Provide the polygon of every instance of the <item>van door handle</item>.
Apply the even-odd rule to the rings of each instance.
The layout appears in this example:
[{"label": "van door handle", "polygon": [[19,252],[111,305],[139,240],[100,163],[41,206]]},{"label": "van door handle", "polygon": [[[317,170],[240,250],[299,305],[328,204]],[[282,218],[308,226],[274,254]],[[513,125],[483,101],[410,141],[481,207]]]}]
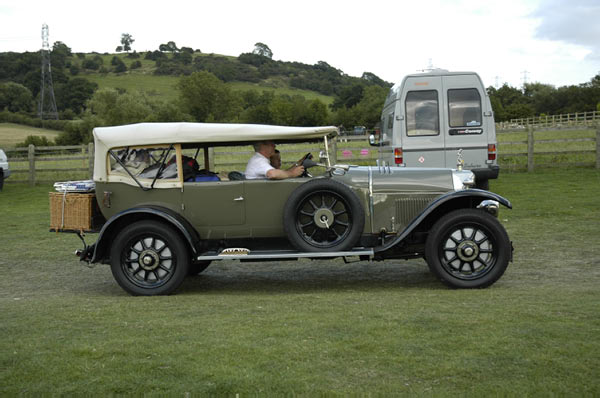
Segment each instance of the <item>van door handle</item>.
[{"label": "van door handle", "polygon": [[242,201],[245,199],[241,196],[236,198],[232,199],[235,201]]}]

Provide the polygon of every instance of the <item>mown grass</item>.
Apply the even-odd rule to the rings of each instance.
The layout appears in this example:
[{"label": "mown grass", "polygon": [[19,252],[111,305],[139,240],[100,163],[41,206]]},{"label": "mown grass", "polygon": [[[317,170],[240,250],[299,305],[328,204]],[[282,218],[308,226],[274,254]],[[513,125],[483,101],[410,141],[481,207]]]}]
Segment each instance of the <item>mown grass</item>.
[{"label": "mown grass", "polygon": [[345,263],[341,260],[242,264],[230,261],[212,264],[205,273],[188,279],[176,295],[167,297],[129,297],[118,287],[105,264],[89,269],[77,262],[71,252],[80,245],[75,235],[48,233],[48,186],[8,185],[0,195],[0,315],[0,394],[106,394],[183,395],[187,393],[230,395],[282,394],[323,395],[362,394],[385,395],[412,393],[439,395],[598,395],[600,304],[598,286],[600,279],[600,211],[597,205],[600,192],[600,172],[593,169],[562,169],[529,173],[503,174],[491,183],[491,189],[510,198],[515,208],[499,214],[515,246],[514,260],[501,280],[489,289],[469,291],[448,289],[435,280],[422,260]]},{"label": "mown grass", "polygon": [[38,128],[10,123],[0,123],[0,148],[6,149],[7,148],[14,148],[16,145],[25,141],[27,137],[31,135],[36,136],[45,137],[49,140],[54,140],[59,135],[60,131]]}]

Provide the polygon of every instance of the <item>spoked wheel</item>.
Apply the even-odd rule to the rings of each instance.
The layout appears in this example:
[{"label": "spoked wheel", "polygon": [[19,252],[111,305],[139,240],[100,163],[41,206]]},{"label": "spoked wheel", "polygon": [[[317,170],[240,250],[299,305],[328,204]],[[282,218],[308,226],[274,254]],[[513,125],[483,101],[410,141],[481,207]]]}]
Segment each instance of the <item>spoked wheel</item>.
[{"label": "spoked wheel", "polygon": [[338,251],[352,248],[360,236],[364,227],[364,211],[356,194],[346,186],[336,181],[327,179],[318,179],[303,184],[293,192],[284,209],[284,227],[289,240],[297,248],[302,251]]},{"label": "spoked wheel", "polygon": [[111,272],[121,287],[132,295],[158,295],[171,293],[180,285],[188,273],[189,265],[189,258],[187,249],[174,229],[164,224],[153,221],[140,221],[125,228],[117,235],[111,250]]},{"label": "spoked wheel", "polygon": [[499,279],[507,268],[511,253],[511,245],[507,233],[497,219],[482,210],[465,209],[454,211],[441,218],[432,228],[426,243],[426,257],[431,271],[435,274],[445,283],[453,287],[468,288],[476,288],[487,287]]}]

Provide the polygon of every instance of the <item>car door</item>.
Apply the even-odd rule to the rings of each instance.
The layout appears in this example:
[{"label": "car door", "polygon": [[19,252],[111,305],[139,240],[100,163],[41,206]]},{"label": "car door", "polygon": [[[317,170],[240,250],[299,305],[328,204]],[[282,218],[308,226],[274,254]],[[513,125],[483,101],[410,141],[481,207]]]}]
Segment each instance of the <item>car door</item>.
[{"label": "car door", "polygon": [[217,239],[235,236],[243,236],[245,231],[242,227],[245,221],[244,181],[207,181],[203,182],[184,182],[183,199],[183,213],[187,220],[192,223],[203,239]]},{"label": "car door", "polygon": [[404,120],[402,127],[402,147],[405,164],[410,167],[444,167],[446,163],[445,158],[445,134],[441,133],[441,128],[444,124],[444,116],[440,106],[442,99],[442,81],[441,76],[422,76],[406,79],[401,101],[402,111],[401,116]]},{"label": "car door", "polygon": [[446,122],[443,127],[446,143],[446,167],[457,168],[458,151],[462,149],[461,154],[466,169],[474,169],[486,167],[487,153],[487,132],[483,125],[482,102],[485,98],[483,87],[477,76],[473,74],[459,75],[443,76],[443,93],[445,106],[444,110]]}]

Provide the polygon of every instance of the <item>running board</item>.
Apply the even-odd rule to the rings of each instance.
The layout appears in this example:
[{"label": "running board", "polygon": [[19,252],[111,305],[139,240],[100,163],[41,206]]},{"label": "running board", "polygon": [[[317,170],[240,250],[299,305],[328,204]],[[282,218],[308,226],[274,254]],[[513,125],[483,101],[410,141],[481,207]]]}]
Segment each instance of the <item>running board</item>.
[{"label": "running board", "polygon": [[220,254],[208,255],[201,255],[196,258],[197,261],[213,260],[244,260],[248,261],[259,260],[291,260],[301,258],[333,258],[340,257],[363,256],[368,256],[369,259],[373,257],[374,253],[372,248],[356,248],[349,251],[329,252],[302,252],[290,250],[258,250],[250,251],[246,254],[224,254],[222,251]]}]

